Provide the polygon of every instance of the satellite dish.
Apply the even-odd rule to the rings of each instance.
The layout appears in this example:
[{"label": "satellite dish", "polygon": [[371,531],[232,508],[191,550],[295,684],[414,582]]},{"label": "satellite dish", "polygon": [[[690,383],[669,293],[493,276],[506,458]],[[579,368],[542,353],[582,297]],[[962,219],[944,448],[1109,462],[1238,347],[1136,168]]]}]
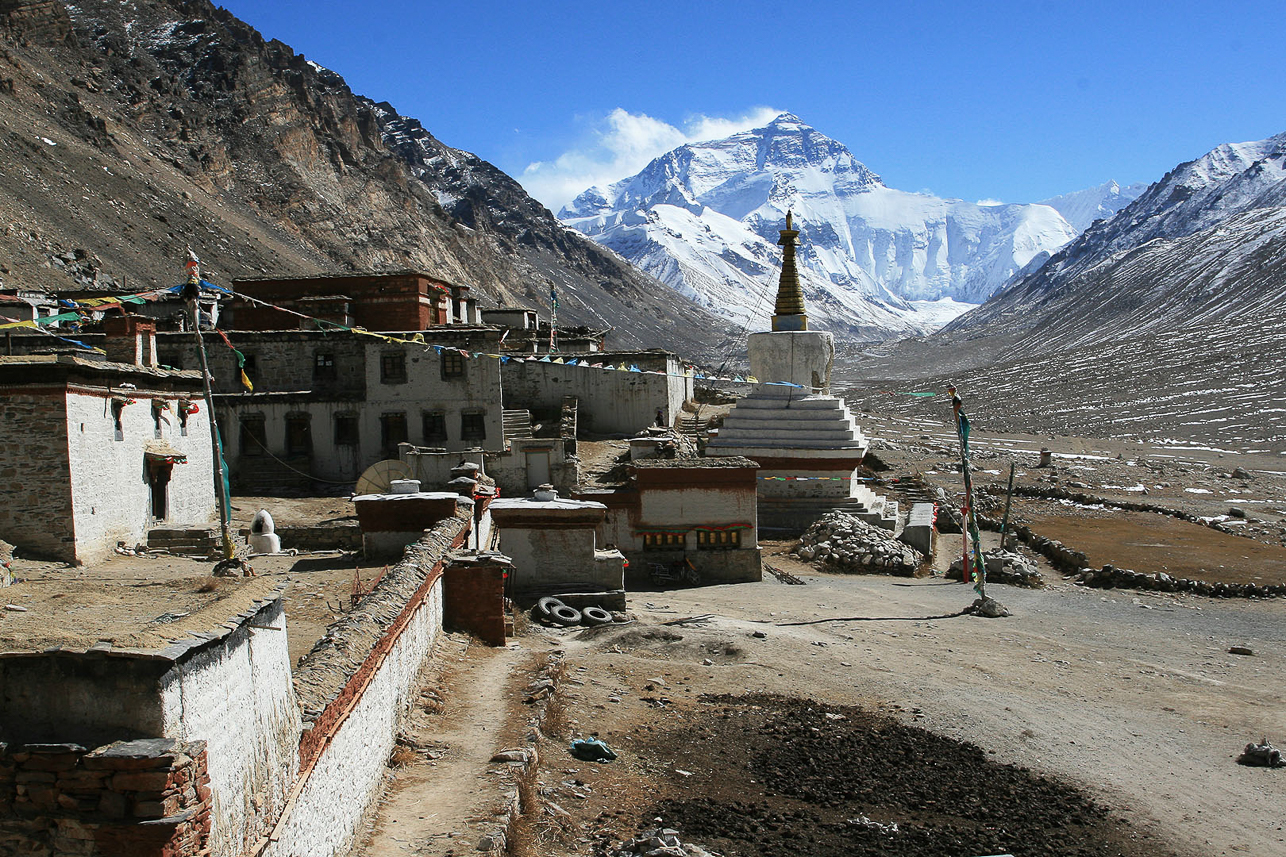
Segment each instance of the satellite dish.
[{"label": "satellite dish", "polygon": [[392,480],[409,479],[413,476],[410,466],[399,460],[382,460],[372,465],[366,469],[356,482],[355,491],[357,495],[390,493]]}]

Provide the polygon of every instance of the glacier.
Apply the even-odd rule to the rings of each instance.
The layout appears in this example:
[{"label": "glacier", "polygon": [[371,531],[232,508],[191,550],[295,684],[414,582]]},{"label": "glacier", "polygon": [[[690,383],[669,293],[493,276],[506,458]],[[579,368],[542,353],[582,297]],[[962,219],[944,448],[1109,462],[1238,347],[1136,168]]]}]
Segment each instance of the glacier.
[{"label": "glacier", "polygon": [[858,340],[874,341],[929,332],[986,300],[1033,259],[1047,258],[1080,233],[1054,206],[1041,204],[983,204],[891,189],[843,145],[786,112],[765,125],[718,140],[683,145],[653,160],[639,173],[608,186],[588,188],[558,214],[564,223],[611,249],[684,296],[753,330],[767,328],[779,270],[780,250],[775,245],[789,209],[801,234],[798,263],[812,322]]}]

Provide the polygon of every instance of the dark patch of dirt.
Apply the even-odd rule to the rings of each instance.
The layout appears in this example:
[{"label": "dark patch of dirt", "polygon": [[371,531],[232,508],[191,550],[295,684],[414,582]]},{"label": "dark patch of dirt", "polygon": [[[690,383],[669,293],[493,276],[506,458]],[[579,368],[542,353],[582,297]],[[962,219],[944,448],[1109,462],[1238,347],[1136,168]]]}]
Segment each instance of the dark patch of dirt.
[{"label": "dark patch of dirt", "polygon": [[769,695],[705,697],[707,712],[694,712],[681,727],[655,735],[648,749],[690,775],[675,774],[674,794],[645,809],[639,820],[646,827],[655,816],[681,831],[682,838],[730,857],[792,857],[803,854],[813,857],[951,857],[1004,853],[1058,857],[1161,857],[1175,853],[1149,839],[1078,789],[1020,767],[991,761],[984,750],[859,708]]}]

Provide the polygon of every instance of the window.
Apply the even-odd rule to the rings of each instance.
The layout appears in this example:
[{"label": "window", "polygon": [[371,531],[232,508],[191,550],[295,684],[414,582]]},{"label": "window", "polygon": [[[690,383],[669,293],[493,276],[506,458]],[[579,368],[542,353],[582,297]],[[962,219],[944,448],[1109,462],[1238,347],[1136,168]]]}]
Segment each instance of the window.
[{"label": "window", "polygon": [[251,414],[240,418],[240,435],[239,440],[240,454],[244,456],[255,456],[264,454],[267,450],[265,422],[263,416]]},{"label": "window", "polygon": [[699,549],[740,549],[740,530],[721,530],[717,531],[697,530],[697,544]]},{"label": "window", "polygon": [[286,451],[288,455],[311,455],[312,451],[311,424],[310,414],[292,414],[286,417]]},{"label": "window", "polygon": [[178,417],[181,436],[187,436],[188,422],[188,415],[197,411],[195,407],[188,399],[181,399],[178,404]]},{"label": "window", "polygon": [[465,374],[464,355],[456,351],[443,350],[441,354],[441,377],[445,380],[458,379],[463,378]]},{"label": "window", "polygon": [[126,403],[123,401],[113,401],[111,404],[111,410],[114,426],[114,440],[119,441],[124,441],[123,420],[123,411]]},{"label": "window", "polygon": [[406,382],[405,352],[400,351],[396,352],[386,352],[381,355],[381,382],[386,384],[401,383]]},{"label": "window", "polygon": [[485,413],[475,411],[461,413],[461,440],[486,440]]},{"label": "window", "polygon": [[643,546],[645,550],[682,550],[685,546],[685,533],[675,532],[650,532],[643,534]]},{"label": "window", "polygon": [[333,353],[325,352],[317,352],[314,358],[314,365],[313,378],[314,382],[330,382],[336,380],[336,371]]},{"label": "window", "polygon": [[163,438],[163,433],[162,429],[163,411],[166,406],[162,400],[153,400],[152,409],[152,416],[154,424],[154,438]]},{"label": "window", "polygon": [[381,444],[384,456],[387,458],[396,457],[398,444],[407,442],[408,438],[407,425],[407,420],[405,412],[389,412],[381,415]]},{"label": "window", "polygon": [[432,441],[446,441],[448,437],[445,416],[443,412],[423,412],[422,417],[423,438],[426,443]]},{"label": "window", "polygon": [[357,414],[336,414],[334,418],[334,445],[339,446],[357,446],[359,442],[359,424]]},{"label": "window", "polygon": [[[259,378],[257,370],[257,362],[256,355],[252,354],[244,354],[244,365],[240,368],[253,385],[257,386],[259,383]],[[237,386],[241,384],[239,373],[236,380]]]}]

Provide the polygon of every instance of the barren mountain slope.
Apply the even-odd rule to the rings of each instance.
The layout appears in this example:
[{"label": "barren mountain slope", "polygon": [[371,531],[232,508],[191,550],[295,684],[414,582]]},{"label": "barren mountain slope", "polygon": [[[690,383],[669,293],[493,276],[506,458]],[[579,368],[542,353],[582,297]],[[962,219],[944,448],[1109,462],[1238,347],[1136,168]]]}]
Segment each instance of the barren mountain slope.
[{"label": "barren mountain slope", "polygon": [[618,346],[666,346],[698,355],[727,331],[723,324],[589,240],[563,227],[513,180],[475,155],[444,145],[409,117],[352,93],[342,79],[203,0],[87,0],[72,6],[41,0],[0,1],[0,211],[7,226],[0,238],[0,281],[9,288],[144,288],[176,281],[188,244],[202,257],[212,278],[417,268],[474,288],[484,302],[548,306],[550,281],[558,286],[561,322],[615,327]]}]

